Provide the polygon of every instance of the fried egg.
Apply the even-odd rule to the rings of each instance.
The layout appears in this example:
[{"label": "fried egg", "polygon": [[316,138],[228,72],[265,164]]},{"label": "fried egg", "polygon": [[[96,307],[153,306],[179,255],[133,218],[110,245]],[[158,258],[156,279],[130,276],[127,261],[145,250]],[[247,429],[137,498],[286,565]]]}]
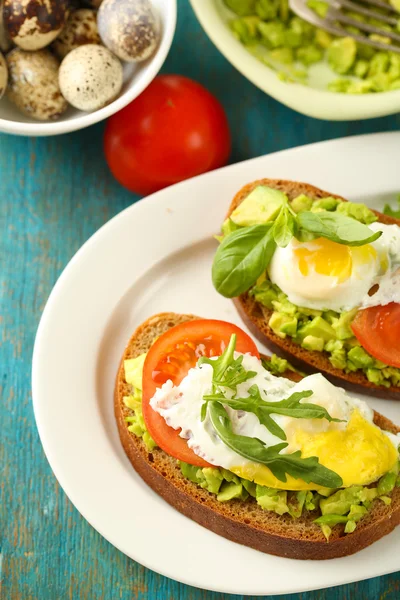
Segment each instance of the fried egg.
[{"label": "fried egg", "polygon": [[[249,397],[249,390],[252,385],[258,385],[262,399],[271,402],[282,400],[295,392],[312,390],[314,394],[304,401],[324,406],[332,418],[338,418],[342,422],[330,422],[325,419],[303,419],[271,414],[272,419],[285,431],[287,447],[280,451],[282,455],[300,450],[303,457],[317,456],[322,464],[343,477],[343,487],[354,485],[367,485],[375,481],[392,468],[398,459],[397,447],[400,441],[400,437],[384,432],[373,423],[373,412],[364,401],[348,395],[343,389],[334,386],[320,374],[309,375],[296,384],[284,378],[275,377],[264,368],[260,360],[246,353],[243,357],[244,370],[255,372],[253,377],[237,386],[237,397]],[[188,446],[199,456],[214,466],[227,469],[246,479],[265,486],[288,490],[318,490],[320,486],[287,476],[287,482],[279,481],[266,465],[248,460],[227,446],[217,435],[207,414],[203,422],[200,416],[204,395],[211,393],[213,372],[212,365],[204,364],[191,369],[179,385],[175,387],[170,379],[158,390],[150,401],[151,407],[161,415],[169,426],[180,431],[180,436],[187,440]],[[283,442],[260,423],[255,414],[226,407],[235,434],[261,439],[269,447]],[[232,391],[226,389],[226,397],[232,396]]]},{"label": "fried egg", "polygon": [[321,310],[348,311],[356,307],[363,308],[396,302],[400,302],[400,228],[395,225],[385,225],[381,223],[374,223],[369,226],[373,231],[382,231],[381,237],[373,243],[356,247],[352,247],[337,243],[324,238],[318,238],[310,242],[300,242],[293,238],[286,248],[276,248],[269,269],[269,277],[288,297],[291,302],[300,307]]}]

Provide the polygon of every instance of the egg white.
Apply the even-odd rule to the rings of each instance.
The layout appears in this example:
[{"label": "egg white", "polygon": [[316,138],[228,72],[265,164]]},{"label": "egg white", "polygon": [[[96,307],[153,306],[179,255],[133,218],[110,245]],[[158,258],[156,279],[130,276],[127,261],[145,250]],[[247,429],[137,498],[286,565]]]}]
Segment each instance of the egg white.
[{"label": "egg white", "polygon": [[269,277],[288,297],[291,302],[300,307],[321,310],[348,311],[356,307],[363,308],[396,302],[400,302],[400,228],[395,225],[385,225],[381,223],[374,223],[369,226],[373,231],[382,231],[381,237],[370,245],[350,249],[352,256],[351,275],[341,281],[339,276],[318,273],[311,267],[306,275],[301,272],[297,255],[299,248],[306,249],[310,253],[315,252],[316,242],[300,243],[293,238],[286,248],[278,247],[273,255],[269,269]]}]

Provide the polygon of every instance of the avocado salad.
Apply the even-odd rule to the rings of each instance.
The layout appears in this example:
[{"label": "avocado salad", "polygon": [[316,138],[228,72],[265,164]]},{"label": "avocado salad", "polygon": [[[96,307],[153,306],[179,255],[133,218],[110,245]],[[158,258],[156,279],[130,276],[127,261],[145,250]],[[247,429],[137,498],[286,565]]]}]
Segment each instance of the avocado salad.
[{"label": "avocado salad", "polygon": [[[338,524],[343,524],[345,533],[352,533],[356,528],[358,523],[368,512],[375,499],[388,505],[391,503],[391,494],[396,486],[400,486],[399,467],[398,463],[375,482],[369,486],[353,485],[344,489],[334,489],[321,487],[316,491],[305,490],[293,491],[268,487],[241,477],[225,468],[213,467],[202,468],[178,461],[183,476],[215,496],[218,502],[236,501],[241,502],[255,502],[264,510],[295,519],[311,514],[315,523],[319,526],[328,541],[333,527]],[[152,452],[156,445],[147,430],[142,411],[142,374],[146,353],[135,358],[124,360],[125,380],[131,387],[131,394],[122,400],[129,411],[125,419],[129,432],[142,439],[148,451]],[[273,374],[278,375],[292,368],[286,360],[273,356],[271,360],[263,362],[263,367],[269,369]],[[303,397],[311,393],[305,392]]]},{"label": "avocado salad", "polygon": [[[327,86],[329,91],[352,94],[362,94],[400,89],[400,53],[379,50],[357,42],[352,37],[338,37],[316,27],[297,16],[290,10],[288,0],[224,0],[225,5],[233,12],[229,25],[236,38],[255,56],[265,64],[277,72],[280,79],[289,82],[307,83],[310,73],[310,67],[324,62],[328,63],[332,72],[341,76],[337,79],[333,78]],[[357,22],[362,22],[377,26],[384,30],[400,33],[400,0],[389,0],[389,4],[399,13],[397,26],[381,22],[371,17],[345,9],[346,16]],[[324,18],[330,5],[322,0],[308,0],[307,4],[319,17]],[[370,33],[368,38],[384,44],[393,43],[390,37]],[[362,33],[354,24],[350,25],[341,24],[350,32],[358,34]]]},{"label": "avocado salad", "polygon": [[[347,373],[361,371],[373,385],[400,387],[400,369],[377,360],[359,342],[351,327],[360,308],[387,303],[388,299],[397,301],[390,277],[400,264],[397,246],[400,242],[400,229],[395,225],[378,224],[376,215],[364,204],[343,201],[332,197],[312,199],[302,194],[289,201],[283,192],[264,186],[257,186],[222,225],[222,236],[217,236],[221,243],[214,258],[212,274],[214,285],[218,292],[227,297],[234,297],[246,292],[259,304],[272,331],[282,339],[288,337],[306,350],[324,353],[334,367]],[[301,242],[314,241],[319,235],[324,243],[316,250],[310,251],[306,242],[300,249]],[[387,281],[378,277],[378,269],[387,271]],[[290,298],[277,284],[277,280],[292,294]],[[380,297],[371,294],[379,287],[376,281],[380,281]],[[386,244],[386,237],[396,237],[397,241]],[[320,303],[320,309],[315,309],[315,297]],[[382,263],[377,266],[376,260],[378,254]],[[298,266],[297,272],[292,266],[297,260]],[[357,263],[363,264],[356,273]],[[364,287],[357,296],[360,285]],[[315,261],[310,267],[309,260]]]}]

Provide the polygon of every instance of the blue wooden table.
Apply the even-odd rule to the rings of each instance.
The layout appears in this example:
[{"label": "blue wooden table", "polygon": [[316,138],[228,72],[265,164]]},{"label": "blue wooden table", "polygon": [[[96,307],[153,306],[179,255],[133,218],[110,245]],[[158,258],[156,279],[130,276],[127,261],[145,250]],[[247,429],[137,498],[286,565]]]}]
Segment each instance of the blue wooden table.
[{"label": "blue wooden table", "polygon": [[[110,600],[119,599],[228,600],[227,596],[202,591],[182,585],[150,572],[120,553],[91,528],[73,507],[59,486],[48,465],[41,447],[33,416],[30,387],[31,355],[36,328],[47,297],[60,272],[84,241],[111,217],[135,201],[136,197],[119,186],[108,171],[101,149],[103,129],[101,125],[66,136],[43,139],[30,139],[0,135],[0,337],[1,397],[0,410],[1,466],[0,531],[1,547],[0,564],[2,568],[0,597],[6,600]],[[400,115],[364,122],[328,123],[304,117],[280,105],[257,89],[234,70],[212,45],[199,26],[187,1],[179,0],[178,26],[173,46],[163,70],[191,76],[207,86],[222,102],[228,114],[233,136],[232,162],[311,142],[355,134],[400,129]],[[348,586],[289,597],[300,600],[394,600],[400,598],[400,578],[396,574]]]}]

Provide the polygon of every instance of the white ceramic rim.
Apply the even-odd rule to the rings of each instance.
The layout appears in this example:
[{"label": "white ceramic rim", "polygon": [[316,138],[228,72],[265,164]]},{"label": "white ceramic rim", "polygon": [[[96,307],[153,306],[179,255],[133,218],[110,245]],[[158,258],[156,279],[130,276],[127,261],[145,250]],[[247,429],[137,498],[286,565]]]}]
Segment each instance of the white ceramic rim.
[{"label": "white ceramic rim", "polygon": [[211,40],[218,49],[231,63],[238,71],[255,85],[281,103],[305,115],[316,118],[328,120],[358,120],[395,114],[400,111],[400,90],[378,93],[372,93],[357,95],[352,95],[321,90],[294,83],[289,84],[281,81],[271,69],[249,53],[241,43],[234,37],[225,24],[218,11],[215,0],[189,0],[200,23]]},{"label": "white ceramic rim", "polygon": [[158,73],[166,59],[172,43],[175,31],[177,18],[177,0],[167,0],[169,8],[166,12],[167,17],[164,24],[163,35],[156,53],[149,61],[148,70],[138,85],[134,85],[123,93],[115,100],[111,103],[103,108],[89,113],[85,113],[67,120],[56,121],[48,123],[39,122],[35,123],[26,123],[0,118],[0,132],[18,135],[31,136],[47,136],[58,135],[82,129],[99,122],[119,111],[142,93]]},{"label": "white ceramic rim", "polygon": [[[396,549],[400,531],[394,532],[363,551],[349,557],[327,561],[303,562],[266,555],[228,541],[199,526],[181,515],[150,490],[133,470],[119,443],[111,402],[115,374],[122,349],[132,331],[142,320],[140,310],[150,314],[167,309],[143,280],[148,272],[153,276],[155,267],[162,269],[167,252],[185,254],[205,238],[209,240],[224,216],[229,199],[241,185],[265,175],[309,181],[354,199],[371,199],[382,193],[381,201],[390,199],[400,185],[395,149],[400,145],[400,132],[353,137],[308,145],[235,164],[170,187],[147,198],[126,209],[106,224],[85,243],[68,264],[51,292],[40,322],[35,342],[32,370],[32,393],[35,416],[42,444],[52,469],[69,498],[91,525],[120,550],[149,568],[183,583],[221,592],[253,595],[293,593],[348,583],[397,571],[400,565]],[[240,322],[230,302],[217,296],[209,281],[209,259],[205,263],[207,279],[201,281],[202,295],[194,290],[178,299],[176,287],[167,299],[169,310],[184,311]],[[115,330],[115,315],[121,299],[128,299],[128,320],[121,325],[127,329],[110,356],[107,329]],[[390,401],[371,399],[372,406],[395,421],[399,420],[399,405]],[[139,285],[144,294],[140,301],[142,308],[131,308],[131,285]],[[121,504],[121,497],[132,499],[133,514],[114,509]],[[164,290],[170,289],[171,278],[162,271]],[[178,268],[178,289],[182,290],[183,271]],[[108,360],[100,362],[105,340]],[[186,534],[184,547],[179,544],[182,530]],[[201,272],[200,263],[196,263],[195,281]],[[157,311],[149,306],[155,297]],[[140,260],[132,262],[132,256],[139,256]],[[103,383],[99,386],[99,368]],[[332,160],[339,172],[332,169]]]}]

